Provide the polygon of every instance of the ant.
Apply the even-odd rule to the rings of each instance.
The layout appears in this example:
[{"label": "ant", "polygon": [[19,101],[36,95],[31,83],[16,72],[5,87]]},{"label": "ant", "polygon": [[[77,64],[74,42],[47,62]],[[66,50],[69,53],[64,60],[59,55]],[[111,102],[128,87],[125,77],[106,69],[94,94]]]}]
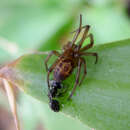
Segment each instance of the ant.
[{"label": "ant", "polygon": [[50,108],[55,112],[59,112],[60,108],[59,102],[56,100],[52,98],[54,98],[59,96],[58,93],[58,89],[61,89],[62,87],[61,83],[60,82],[56,82],[54,79],[51,83],[51,87],[49,93],[48,91],[48,96],[50,100],[50,104],[49,102],[50,106]]},{"label": "ant", "polygon": [[[66,78],[70,76],[70,75],[77,66],[78,69],[76,77],[76,80],[72,91],[70,95],[69,94],[69,99],[71,98],[75,91],[78,84],[80,86],[85,77],[87,73],[86,62],[83,56],[95,56],[96,58],[95,64],[97,63],[98,59],[98,55],[97,53],[89,52],[84,52],[90,48],[92,48],[94,43],[93,36],[90,32],[90,34],[88,34],[90,27],[89,25],[82,26],[82,15],[80,15],[80,21],[79,28],[73,32],[75,33],[75,34],[72,41],[71,42],[69,41],[63,48],[63,53],[60,54],[59,52],[55,51],[51,51],[47,57],[45,61],[45,64],[47,72],[47,80],[49,92],[50,93],[49,96],[51,104],[51,108],[53,109],[53,107],[59,107],[59,102],[55,100],[52,99],[54,93],[54,96],[57,92],[55,88],[54,87],[54,91],[50,88],[49,79],[50,73],[53,72],[54,80],[55,81],[58,83],[62,83],[60,82],[66,79]],[[58,57],[56,61],[54,62],[50,68],[48,68],[47,63],[50,58],[52,55],[56,55]],[[82,45],[86,38],[90,38],[90,44],[86,45],[87,46],[82,47]],[[84,28],[84,31],[82,37],[79,41],[78,44],[75,44],[76,41],[79,35]],[[80,76],[81,67],[82,63],[84,67],[84,74],[79,82]],[[52,91],[54,92],[51,92]]]}]

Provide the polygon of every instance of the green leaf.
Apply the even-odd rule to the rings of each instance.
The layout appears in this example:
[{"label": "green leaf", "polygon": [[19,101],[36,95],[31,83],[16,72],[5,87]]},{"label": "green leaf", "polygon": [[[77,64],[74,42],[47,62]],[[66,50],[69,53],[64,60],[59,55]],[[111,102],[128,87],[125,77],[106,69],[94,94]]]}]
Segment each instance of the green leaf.
[{"label": "green leaf", "polygon": [[[24,119],[22,121],[25,125],[21,127],[24,128],[24,130],[36,130],[36,126],[39,121],[43,123],[42,124],[46,130],[91,130],[91,128],[85,127],[87,126],[77,120],[75,120],[69,117],[62,113],[56,113],[52,111],[52,110],[48,108],[48,104],[43,103],[39,102],[33,98],[29,96],[24,94],[25,93],[21,93],[19,99],[20,99],[19,103],[18,103],[20,107],[19,108],[19,113],[20,119]],[[30,108],[31,105],[31,110]],[[33,125],[33,129],[32,127]]]},{"label": "green leaf", "polygon": [[[97,52],[99,56],[99,60],[97,64],[94,64],[95,60],[95,57],[85,57],[87,65],[87,70],[88,74],[80,87],[77,87],[76,91],[73,96],[71,100],[67,100],[70,90],[68,90],[64,96],[58,99],[61,105],[61,109],[60,111],[74,118],[79,120],[92,128],[96,128],[98,130],[123,130],[121,129],[127,130],[129,129],[130,111],[130,68],[129,70],[130,62],[130,39],[126,39],[128,40],[119,41],[107,44],[95,46],[94,48],[89,51],[93,52]],[[48,99],[47,94],[48,90],[46,80],[46,74],[45,68],[44,61],[46,57],[46,54],[28,54],[21,57],[15,61],[8,65],[4,67],[0,70],[0,77],[5,78],[16,85],[26,93],[39,100],[43,102],[47,102],[48,104]],[[64,82],[64,86],[68,87],[72,90],[75,79],[75,72]],[[52,60],[50,60],[49,64],[52,65]]]}]

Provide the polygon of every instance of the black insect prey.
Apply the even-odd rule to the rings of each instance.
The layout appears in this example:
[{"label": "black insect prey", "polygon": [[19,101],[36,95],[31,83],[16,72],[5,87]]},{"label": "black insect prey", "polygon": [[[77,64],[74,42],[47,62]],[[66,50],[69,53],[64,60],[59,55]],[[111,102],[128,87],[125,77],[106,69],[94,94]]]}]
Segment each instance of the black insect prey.
[{"label": "black insect prey", "polygon": [[50,101],[49,104],[51,109],[55,112],[59,112],[60,108],[60,106],[59,102],[55,99],[54,98],[58,97],[58,89],[61,89],[62,87],[61,83],[59,82],[54,81],[56,80],[52,80],[50,86],[51,86],[49,92],[48,91],[48,96]]}]

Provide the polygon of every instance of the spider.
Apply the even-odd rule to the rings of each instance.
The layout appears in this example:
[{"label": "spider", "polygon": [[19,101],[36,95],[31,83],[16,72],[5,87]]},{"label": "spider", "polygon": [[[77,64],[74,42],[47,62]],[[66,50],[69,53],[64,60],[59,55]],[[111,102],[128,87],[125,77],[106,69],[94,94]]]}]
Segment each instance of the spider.
[{"label": "spider", "polygon": [[[75,91],[78,84],[80,86],[85,77],[87,73],[86,62],[83,56],[95,56],[96,58],[95,64],[97,63],[98,59],[98,54],[93,52],[85,52],[90,48],[92,48],[94,43],[93,36],[90,32],[90,34],[88,34],[90,27],[89,25],[82,26],[82,15],[80,15],[80,21],[79,28],[73,32],[75,33],[75,34],[71,42],[70,40],[63,48],[63,52],[60,54],[59,52],[55,51],[51,51],[45,60],[45,64],[47,72],[47,78],[48,88],[50,92],[50,90],[49,77],[51,72],[53,72],[53,76],[55,81],[61,83],[61,81],[65,80],[66,78],[70,76],[74,69],[77,67],[78,70],[76,76],[76,80],[74,86],[70,95],[69,94],[69,99],[71,98]],[[50,58],[53,54],[54,55],[58,57],[54,63],[52,64],[50,68],[48,68],[47,63]],[[87,45],[83,47],[82,48],[83,42],[84,42],[86,38],[90,38],[90,43]],[[84,30],[83,34],[80,40],[79,40],[78,44],[75,44],[76,41],[78,37],[82,30]],[[84,73],[80,81],[80,75],[81,67],[82,63],[84,67]]]}]

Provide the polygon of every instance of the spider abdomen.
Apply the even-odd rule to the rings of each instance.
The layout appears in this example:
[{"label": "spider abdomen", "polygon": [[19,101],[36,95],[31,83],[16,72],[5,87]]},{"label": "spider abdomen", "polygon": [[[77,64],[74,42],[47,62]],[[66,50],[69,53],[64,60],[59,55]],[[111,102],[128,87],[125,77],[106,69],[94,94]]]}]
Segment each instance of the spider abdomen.
[{"label": "spider abdomen", "polygon": [[72,72],[74,68],[73,60],[69,59],[63,59],[61,60],[60,60],[58,64],[56,66],[54,70],[54,79],[59,82],[60,81],[65,80]]}]

